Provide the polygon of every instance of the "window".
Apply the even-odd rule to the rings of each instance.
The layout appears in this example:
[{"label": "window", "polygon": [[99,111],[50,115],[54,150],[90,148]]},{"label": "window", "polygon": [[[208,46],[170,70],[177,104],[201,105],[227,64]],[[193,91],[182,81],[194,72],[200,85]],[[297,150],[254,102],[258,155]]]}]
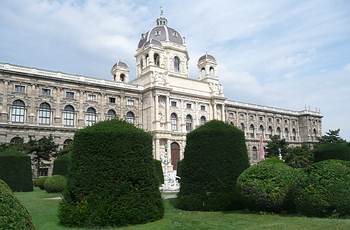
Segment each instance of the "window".
[{"label": "window", "polygon": [[159,54],[155,53],[154,56],[154,64],[159,67],[160,65],[160,58]]},{"label": "window", "polygon": [[126,121],[129,123],[134,124],[135,122],[135,116],[133,112],[129,111],[128,113],[127,111],[126,117]]},{"label": "window", "polygon": [[293,141],[296,141],[296,131],[293,127],[292,132],[292,136],[291,136]]},{"label": "window", "polygon": [[120,74],[120,81],[124,82],[126,77],[125,74],[121,73],[123,74]]},{"label": "window", "polygon": [[257,148],[258,147],[254,146],[252,148],[252,159],[253,161],[257,161],[258,159],[258,153]]},{"label": "window", "polygon": [[293,119],[292,124],[293,125],[295,125],[295,121]]},{"label": "window", "polygon": [[285,124],[288,124],[288,120],[285,120]]},{"label": "window", "polygon": [[264,134],[264,127],[261,125],[260,124],[259,131],[261,136],[265,135]]},{"label": "window", "polygon": [[206,123],[206,117],[204,116],[203,115],[200,119],[200,125],[202,125]]},{"label": "window", "polygon": [[245,130],[245,126],[244,123],[241,123],[241,129],[244,133]]},{"label": "window", "polygon": [[39,168],[38,171],[38,177],[44,176],[48,176],[48,168]]},{"label": "window", "polygon": [[25,93],[25,86],[19,85],[15,85],[15,92],[21,93]]},{"label": "window", "polygon": [[69,99],[74,99],[74,92],[68,91],[66,93],[66,98]]},{"label": "window", "polygon": [[276,122],[279,123],[280,123],[280,119],[276,119]]},{"label": "window", "polygon": [[24,142],[23,138],[17,136],[13,138],[10,140],[11,145],[12,144],[23,144]]},{"label": "window", "polygon": [[267,132],[266,136],[268,139],[272,137],[273,130],[271,126],[269,126],[267,130]]},{"label": "window", "polygon": [[75,112],[74,107],[70,105],[66,105],[64,108],[63,115],[63,125],[66,126],[70,127],[74,127],[75,117]]},{"label": "window", "polygon": [[188,132],[192,131],[192,126],[193,120],[191,115],[187,115],[186,118],[186,131]]},{"label": "window", "polygon": [[250,116],[249,118],[252,122],[254,120],[254,116]]},{"label": "window", "polygon": [[52,89],[44,88],[42,90],[42,95],[45,96],[51,96],[51,90]]},{"label": "window", "polygon": [[174,59],[174,68],[175,72],[180,72],[180,61],[179,57],[175,56]]},{"label": "window", "polygon": [[161,31],[159,30],[157,30],[154,32],[155,36],[160,36],[161,35]]},{"label": "window", "polygon": [[45,125],[49,125],[51,122],[51,108],[49,104],[47,103],[41,103],[39,107],[38,116],[39,124]]},{"label": "window", "polygon": [[113,109],[109,109],[111,110],[108,110],[107,115],[107,120],[111,120],[116,118],[117,116],[116,117],[116,113]]},{"label": "window", "polygon": [[201,76],[204,77],[206,73],[204,72],[206,72],[204,66],[201,70]]},{"label": "window", "polygon": [[284,138],[287,140],[289,140],[289,132],[288,128],[285,128],[284,133]]},{"label": "window", "polygon": [[187,102],[186,107],[187,109],[191,109],[192,108],[192,104],[188,103]]},{"label": "window", "polygon": [[113,97],[109,97],[109,103],[115,104],[116,100],[117,99]]},{"label": "window", "polygon": [[127,102],[127,106],[134,106],[134,100],[130,99],[128,99]]},{"label": "window", "polygon": [[206,111],[206,107],[203,105],[201,105],[201,111]]},{"label": "window", "polygon": [[175,101],[171,101],[171,106],[173,107],[177,107],[177,102]]},{"label": "window", "polygon": [[96,101],[97,100],[97,96],[94,94],[88,94],[87,96],[87,100],[90,101]]},{"label": "window", "polygon": [[259,120],[262,121],[263,121],[263,117],[259,117]]},{"label": "window", "polygon": [[67,149],[69,146],[70,145],[72,144],[73,140],[71,139],[66,139],[63,143],[63,149]]},{"label": "window", "polygon": [[242,112],[240,115],[241,120],[242,119],[244,119],[244,114]]},{"label": "window", "polygon": [[255,129],[253,124],[251,124],[249,128],[250,138],[255,138]]},{"label": "window", "polygon": [[12,103],[11,112],[11,122],[18,123],[24,123],[25,121],[25,103],[21,100],[16,100]]},{"label": "window", "polygon": [[174,37],[178,37],[178,33],[175,31],[174,30],[173,35]]},{"label": "window", "polygon": [[229,113],[229,118],[233,118],[234,116],[234,114],[233,113]]},{"label": "window", "polygon": [[171,130],[173,131],[177,131],[178,127],[177,122],[178,118],[177,120],[177,115],[174,113],[172,113],[171,116]]},{"label": "window", "polygon": [[90,126],[96,123],[97,118],[96,111],[94,108],[90,107],[89,107],[86,112],[85,115],[85,122],[86,126]]},{"label": "window", "polygon": [[268,118],[268,121],[271,122],[272,122],[272,118]]},{"label": "window", "polygon": [[281,131],[280,127],[277,127],[276,131],[276,135],[280,137],[278,138],[281,138]]},{"label": "window", "polygon": [[209,74],[212,76],[214,76],[214,68],[211,66],[209,69]]}]

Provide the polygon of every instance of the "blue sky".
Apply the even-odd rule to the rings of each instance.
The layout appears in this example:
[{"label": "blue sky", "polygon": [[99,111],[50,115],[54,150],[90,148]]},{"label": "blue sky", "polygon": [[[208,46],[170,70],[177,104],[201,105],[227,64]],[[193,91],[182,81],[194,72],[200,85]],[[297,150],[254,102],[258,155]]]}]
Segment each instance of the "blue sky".
[{"label": "blue sky", "polygon": [[318,0],[300,1],[286,0],[282,1],[238,0],[165,1],[93,0],[82,1],[26,0],[4,0],[0,15],[0,62],[4,62],[110,79],[110,67],[120,58],[130,66],[134,78],[134,56],[141,33],[145,32],[155,24],[155,20],[159,15],[159,6],[163,7],[170,26],[176,29],[185,37],[190,57],[191,78],[197,77],[196,63],[199,57],[206,52],[214,55],[219,63],[219,76],[224,86],[225,96],[234,100],[300,110],[307,106],[320,108],[323,115],[323,130],[340,128],[342,136],[350,141],[350,0]]}]

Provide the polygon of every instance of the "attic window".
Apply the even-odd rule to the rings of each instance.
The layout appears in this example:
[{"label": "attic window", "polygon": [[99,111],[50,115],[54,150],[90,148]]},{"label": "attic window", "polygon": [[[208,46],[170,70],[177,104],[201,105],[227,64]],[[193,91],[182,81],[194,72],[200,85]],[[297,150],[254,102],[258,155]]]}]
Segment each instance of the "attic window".
[{"label": "attic window", "polygon": [[174,37],[178,37],[178,33],[177,32],[173,32],[173,35]]},{"label": "attic window", "polygon": [[161,31],[160,30],[156,30],[155,32],[155,36],[160,36],[161,35]]}]

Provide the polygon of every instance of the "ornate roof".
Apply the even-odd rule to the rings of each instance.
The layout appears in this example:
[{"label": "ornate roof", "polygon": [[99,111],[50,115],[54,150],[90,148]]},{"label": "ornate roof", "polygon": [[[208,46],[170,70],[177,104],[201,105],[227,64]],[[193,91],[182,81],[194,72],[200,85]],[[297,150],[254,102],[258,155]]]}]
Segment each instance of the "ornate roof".
[{"label": "ornate roof", "polygon": [[200,62],[204,60],[210,60],[216,62],[216,60],[213,56],[206,53],[206,54],[200,57],[198,61],[199,62]]}]

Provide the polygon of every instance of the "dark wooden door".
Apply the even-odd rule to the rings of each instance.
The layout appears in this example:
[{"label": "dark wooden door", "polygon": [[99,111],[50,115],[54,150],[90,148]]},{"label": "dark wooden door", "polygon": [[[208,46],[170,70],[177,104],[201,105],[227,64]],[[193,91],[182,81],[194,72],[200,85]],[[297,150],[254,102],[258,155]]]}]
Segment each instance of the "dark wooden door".
[{"label": "dark wooden door", "polygon": [[173,168],[173,170],[176,170],[177,168],[177,163],[180,159],[180,147],[178,143],[174,142],[171,145],[171,161]]}]

